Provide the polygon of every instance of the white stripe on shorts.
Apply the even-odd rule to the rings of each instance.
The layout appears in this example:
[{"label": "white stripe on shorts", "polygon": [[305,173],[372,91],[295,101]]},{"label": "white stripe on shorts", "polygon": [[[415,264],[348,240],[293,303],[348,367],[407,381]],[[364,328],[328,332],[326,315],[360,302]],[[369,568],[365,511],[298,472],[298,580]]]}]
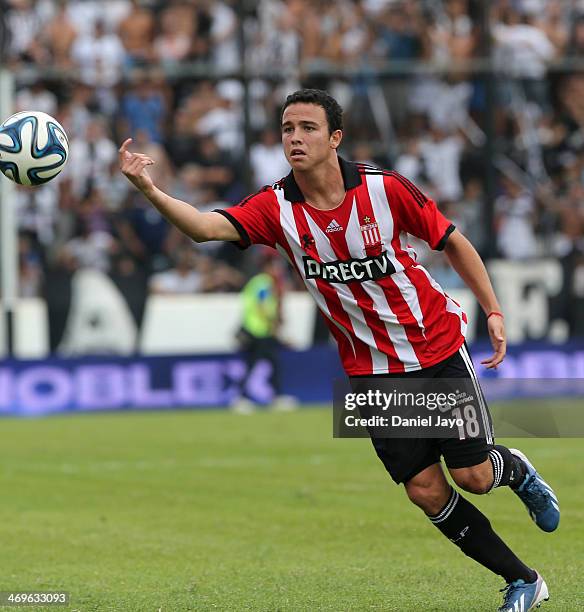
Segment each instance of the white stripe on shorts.
[{"label": "white stripe on shorts", "polygon": [[476,393],[480,411],[483,422],[486,442],[489,444],[493,444],[493,432],[490,424],[488,411],[480,385],[469,354],[464,343],[459,350],[459,353],[464,361],[471,378]]}]

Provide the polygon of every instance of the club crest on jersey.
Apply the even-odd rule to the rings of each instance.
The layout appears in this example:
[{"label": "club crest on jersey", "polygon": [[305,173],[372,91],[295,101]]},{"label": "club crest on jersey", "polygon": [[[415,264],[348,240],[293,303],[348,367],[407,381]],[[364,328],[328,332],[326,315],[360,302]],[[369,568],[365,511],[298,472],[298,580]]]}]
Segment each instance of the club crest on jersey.
[{"label": "club crest on jersey", "polygon": [[379,228],[377,222],[371,220],[370,216],[366,216],[362,219],[364,224],[360,226],[360,228],[364,242],[365,247],[370,247],[378,245],[381,243],[381,237],[379,232]]}]

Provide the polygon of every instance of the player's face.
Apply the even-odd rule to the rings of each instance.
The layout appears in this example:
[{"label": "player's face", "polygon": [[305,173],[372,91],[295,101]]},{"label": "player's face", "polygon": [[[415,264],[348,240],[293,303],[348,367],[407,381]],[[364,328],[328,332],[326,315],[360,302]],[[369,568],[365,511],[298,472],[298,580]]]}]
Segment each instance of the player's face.
[{"label": "player's face", "polygon": [[340,129],[330,135],[325,111],[321,106],[314,104],[299,103],[291,105],[285,109],[282,119],[282,141],[285,155],[292,168],[300,170],[306,170],[325,160],[340,143],[341,134]]}]

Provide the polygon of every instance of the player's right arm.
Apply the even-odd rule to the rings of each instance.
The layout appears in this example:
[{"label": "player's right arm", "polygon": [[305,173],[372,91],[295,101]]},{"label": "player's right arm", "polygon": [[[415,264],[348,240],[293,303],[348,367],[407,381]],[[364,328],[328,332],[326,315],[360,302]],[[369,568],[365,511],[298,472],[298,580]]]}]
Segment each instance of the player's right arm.
[{"label": "player's right arm", "polygon": [[236,241],[240,239],[240,234],[231,222],[221,214],[214,212],[200,212],[193,206],[187,203],[169,196],[156,187],[147,171],[147,167],[155,162],[145,155],[128,151],[128,147],[133,139],[126,139],[119,149],[119,162],[122,173],[140,190],[165,218],[193,240],[197,242],[202,242],[215,240]]}]

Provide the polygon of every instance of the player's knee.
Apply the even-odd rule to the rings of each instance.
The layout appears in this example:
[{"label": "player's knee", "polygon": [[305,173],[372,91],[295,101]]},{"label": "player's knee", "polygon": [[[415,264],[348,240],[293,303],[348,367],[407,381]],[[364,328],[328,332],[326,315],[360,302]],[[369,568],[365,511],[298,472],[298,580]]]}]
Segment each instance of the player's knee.
[{"label": "player's knee", "polygon": [[475,494],[484,494],[490,491],[493,483],[492,475],[476,470],[469,469],[454,475],[453,473],[453,477],[457,485],[465,491]]},{"label": "player's knee", "polygon": [[405,487],[409,500],[422,509],[427,515],[436,515],[442,510],[447,496],[443,490],[432,483],[427,486],[413,483],[406,483]]}]

